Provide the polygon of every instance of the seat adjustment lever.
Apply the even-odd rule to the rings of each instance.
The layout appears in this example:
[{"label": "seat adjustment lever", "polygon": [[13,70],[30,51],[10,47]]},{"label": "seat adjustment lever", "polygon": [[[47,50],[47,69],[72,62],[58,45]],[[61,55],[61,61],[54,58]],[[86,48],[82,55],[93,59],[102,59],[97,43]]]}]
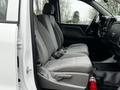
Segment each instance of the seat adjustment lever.
[{"label": "seat adjustment lever", "polygon": [[72,77],[72,75],[66,74],[58,74],[53,77],[58,81],[65,79],[71,79]]}]

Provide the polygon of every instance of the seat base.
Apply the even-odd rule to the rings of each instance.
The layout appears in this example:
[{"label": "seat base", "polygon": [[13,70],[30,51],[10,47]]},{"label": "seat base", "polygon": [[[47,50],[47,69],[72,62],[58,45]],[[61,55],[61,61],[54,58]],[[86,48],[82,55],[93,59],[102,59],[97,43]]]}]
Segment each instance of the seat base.
[{"label": "seat base", "polygon": [[[87,86],[89,77],[89,74],[83,73],[66,72],[52,72],[46,71],[48,70],[44,68],[44,71],[43,69],[38,72],[38,84],[42,87],[40,88],[46,89],[61,90],[85,90]],[[55,77],[57,75],[70,75],[73,77],[66,79],[64,78],[60,80],[56,80]]]}]

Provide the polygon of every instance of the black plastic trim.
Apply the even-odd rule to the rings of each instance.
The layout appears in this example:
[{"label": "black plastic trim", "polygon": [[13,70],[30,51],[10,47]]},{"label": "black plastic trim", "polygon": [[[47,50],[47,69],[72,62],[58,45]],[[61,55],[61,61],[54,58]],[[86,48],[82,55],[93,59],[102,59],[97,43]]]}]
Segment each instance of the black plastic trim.
[{"label": "black plastic trim", "polygon": [[38,59],[39,58],[37,50],[36,39],[34,28],[34,17],[33,4],[33,0],[30,0],[30,6],[29,4],[30,8],[30,19],[31,31],[31,35],[32,45],[32,49],[33,53],[32,51],[33,55],[33,64],[34,72],[34,76],[35,82],[37,89],[41,90],[40,87],[39,85],[38,87],[37,78],[38,80],[37,75],[37,71],[36,62]]},{"label": "black plastic trim", "polygon": [[116,72],[120,72],[120,63],[94,63],[93,61],[93,65],[95,69],[96,67],[96,70],[103,71],[109,71]]},{"label": "black plastic trim", "polygon": [[21,0],[19,0],[19,6],[18,10],[19,8],[18,13],[18,24],[20,24],[20,16],[21,4]]},{"label": "black plastic trim", "polygon": [[0,23],[4,23],[13,24],[18,24],[18,21],[0,21]]}]

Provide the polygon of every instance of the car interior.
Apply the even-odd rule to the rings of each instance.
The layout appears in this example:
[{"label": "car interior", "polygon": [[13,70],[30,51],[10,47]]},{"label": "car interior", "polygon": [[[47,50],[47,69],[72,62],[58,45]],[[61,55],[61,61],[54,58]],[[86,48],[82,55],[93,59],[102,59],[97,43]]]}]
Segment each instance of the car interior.
[{"label": "car interior", "polygon": [[[89,24],[91,25],[81,24],[74,24],[69,21],[72,24],[63,23],[61,22],[60,13],[60,9],[59,0],[49,0],[49,1],[45,3],[42,10],[42,14],[35,13],[35,11],[33,15],[34,23],[35,40],[36,44],[36,51],[38,54],[38,58],[35,62],[35,68],[37,73],[35,77],[36,77],[36,82],[38,89],[39,90],[89,90],[89,80],[91,75],[92,75],[96,78],[97,86],[98,90],[117,90],[117,89],[120,85],[120,74],[119,70],[120,66],[120,45],[119,47],[120,33],[119,29],[120,27],[120,23],[112,16],[107,17],[102,13],[96,9],[99,12],[93,18],[91,23]],[[83,0],[81,1],[95,8],[92,3],[93,0]],[[97,20],[99,16],[99,20],[97,22]]]}]

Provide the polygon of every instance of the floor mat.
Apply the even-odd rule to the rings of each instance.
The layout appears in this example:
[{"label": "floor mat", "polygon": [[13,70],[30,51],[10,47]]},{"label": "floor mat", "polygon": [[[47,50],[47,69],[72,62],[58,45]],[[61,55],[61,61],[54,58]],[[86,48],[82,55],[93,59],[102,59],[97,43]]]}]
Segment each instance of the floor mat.
[{"label": "floor mat", "polygon": [[120,86],[120,72],[115,72],[109,71],[111,72],[107,71],[96,71],[95,73],[97,77],[101,77],[103,81],[103,83],[108,84],[119,86]]}]

